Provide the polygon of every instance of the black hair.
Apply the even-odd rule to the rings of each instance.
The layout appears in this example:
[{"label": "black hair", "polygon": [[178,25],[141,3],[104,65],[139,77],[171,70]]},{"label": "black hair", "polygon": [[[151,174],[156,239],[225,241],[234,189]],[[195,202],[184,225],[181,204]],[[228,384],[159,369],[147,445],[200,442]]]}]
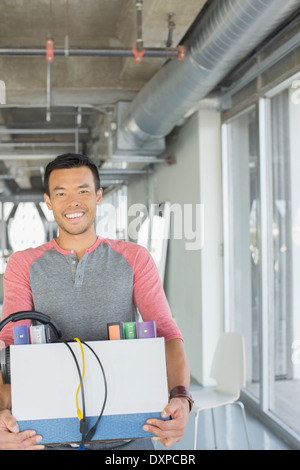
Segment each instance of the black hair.
[{"label": "black hair", "polygon": [[75,153],[67,153],[58,156],[52,161],[47,164],[45,171],[44,179],[44,183],[45,193],[50,197],[49,188],[49,178],[52,171],[58,169],[64,169],[77,168],[85,166],[89,168],[92,171],[94,178],[96,190],[100,189],[100,180],[99,173],[97,167],[93,161],[88,157],[84,155]]}]

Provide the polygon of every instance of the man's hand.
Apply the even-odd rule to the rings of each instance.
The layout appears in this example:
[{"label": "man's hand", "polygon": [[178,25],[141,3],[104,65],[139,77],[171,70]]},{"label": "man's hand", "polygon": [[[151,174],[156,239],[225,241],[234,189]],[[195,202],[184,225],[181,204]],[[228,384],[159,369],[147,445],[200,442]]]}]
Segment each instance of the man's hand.
[{"label": "man's hand", "polygon": [[189,416],[189,404],[187,400],[183,398],[173,398],[170,402],[164,409],[161,414],[162,418],[167,418],[172,418],[166,421],[157,419],[149,419],[143,427],[143,429],[156,435],[153,439],[162,442],[163,445],[168,448],[172,446],[176,442],[180,441],[184,434]]},{"label": "man's hand", "polygon": [[42,439],[42,437],[37,435],[35,431],[27,430],[19,433],[19,428],[16,420],[11,414],[9,410],[2,410],[0,413],[0,450],[40,450],[44,449],[44,445],[37,445]]}]

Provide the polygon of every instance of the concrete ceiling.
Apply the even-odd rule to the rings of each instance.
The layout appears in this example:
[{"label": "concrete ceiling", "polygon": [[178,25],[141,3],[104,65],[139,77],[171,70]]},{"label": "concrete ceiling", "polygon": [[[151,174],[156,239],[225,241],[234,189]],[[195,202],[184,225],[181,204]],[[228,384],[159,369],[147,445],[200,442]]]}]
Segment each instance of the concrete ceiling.
[{"label": "concrete ceiling", "polygon": [[[73,56],[71,50],[128,50],[133,47],[137,38],[137,8],[135,0],[1,0],[0,5],[0,78],[6,86],[6,104],[0,104],[0,198],[20,195],[29,191],[29,198],[35,192],[41,193],[43,168],[52,156],[69,151],[79,151],[88,154],[97,160],[97,164],[104,170],[100,149],[108,134],[115,129],[115,105],[119,102],[130,102],[139,91],[166,62],[166,57],[156,58],[143,57],[141,63],[136,63],[133,57]],[[176,48],[206,4],[206,0],[143,0],[142,5],[142,36],[145,49],[165,49],[168,36],[168,21],[170,12],[176,28],[172,30],[172,46]],[[48,37],[53,37],[55,54],[50,68],[46,60],[45,47]],[[51,119],[46,121],[47,91],[47,76],[51,66],[51,86],[48,95],[51,106]],[[102,179],[104,187],[110,187],[112,183],[106,175]],[[43,52],[39,55],[25,54],[29,49]],[[131,168],[141,170],[141,163]],[[124,164],[120,163],[120,168],[129,168]]]}]

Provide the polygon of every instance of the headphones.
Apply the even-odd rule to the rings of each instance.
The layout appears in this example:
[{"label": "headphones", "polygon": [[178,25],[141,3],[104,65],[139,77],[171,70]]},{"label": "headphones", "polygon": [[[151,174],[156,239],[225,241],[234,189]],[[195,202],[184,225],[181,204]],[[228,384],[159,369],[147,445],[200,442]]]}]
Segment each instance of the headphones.
[{"label": "headphones", "polygon": [[15,322],[28,319],[37,321],[43,324],[48,324],[51,326],[55,333],[59,339],[62,335],[61,331],[57,324],[47,315],[39,312],[33,311],[20,311],[22,312],[17,312],[10,315],[0,322],[0,331],[2,330],[4,326],[10,322]]},{"label": "headphones", "polygon": [[[22,312],[17,312],[10,315],[0,322],[0,331],[10,322],[15,322],[23,320],[34,320],[44,324],[50,325],[54,331],[57,337],[60,338],[62,335],[61,331],[57,325],[49,316],[39,312],[33,311],[20,311]],[[10,384],[11,371],[10,366],[10,348],[8,347],[0,351],[0,372],[2,376],[2,380],[4,384]]]},{"label": "headphones", "polygon": [[[72,354],[78,371],[80,382],[83,407],[82,417],[78,415],[80,422],[80,430],[82,437],[80,449],[85,449],[85,442],[91,441],[95,433],[105,407],[107,398],[107,383],[105,373],[101,361],[91,346],[82,341],[82,344],[89,348],[94,355],[101,369],[103,375],[105,390],[105,395],[101,411],[95,423],[89,431],[88,428],[88,421],[85,412],[85,403],[83,381],[83,377],[81,374],[77,359],[68,343],[64,342]],[[62,335],[60,328],[57,325],[48,315],[34,311],[21,311],[10,315],[0,322],[0,331],[10,322],[16,322],[22,320],[34,320],[44,324],[49,324],[52,328],[59,339]],[[8,347],[0,351],[0,373],[2,377],[3,384],[11,384],[10,348]],[[78,394],[79,387],[76,393]]]}]

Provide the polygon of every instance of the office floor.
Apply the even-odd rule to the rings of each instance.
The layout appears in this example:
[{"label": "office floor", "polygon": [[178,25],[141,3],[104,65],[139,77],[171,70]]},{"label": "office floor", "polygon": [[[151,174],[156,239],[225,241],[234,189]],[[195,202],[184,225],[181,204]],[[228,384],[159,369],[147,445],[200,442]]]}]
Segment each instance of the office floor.
[{"label": "office floor", "polygon": [[[228,406],[226,407],[218,408],[214,410],[218,450],[247,450],[248,448],[240,407],[236,406]],[[246,409],[246,413],[251,450],[290,450],[290,448],[275,435]],[[205,410],[200,413],[198,424],[197,450],[214,450],[214,440],[211,416],[211,410]],[[185,435],[181,441],[173,445],[171,450],[193,450],[194,434],[194,423],[195,415],[191,412]],[[160,443],[156,443],[156,450],[166,450]],[[197,384],[192,384],[190,389],[197,388]]]}]

